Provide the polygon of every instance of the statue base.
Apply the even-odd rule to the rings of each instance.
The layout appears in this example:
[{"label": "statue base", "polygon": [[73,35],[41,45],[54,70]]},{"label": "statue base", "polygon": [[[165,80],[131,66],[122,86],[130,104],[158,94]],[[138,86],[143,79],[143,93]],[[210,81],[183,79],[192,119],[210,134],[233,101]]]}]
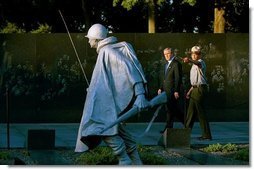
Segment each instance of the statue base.
[{"label": "statue base", "polygon": [[167,128],[164,132],[159,141],[159,145],[163,145],[166,148],[188,148],[190,147],[190,143],[191,129],[189,128],[178,129],[176,128]]}]

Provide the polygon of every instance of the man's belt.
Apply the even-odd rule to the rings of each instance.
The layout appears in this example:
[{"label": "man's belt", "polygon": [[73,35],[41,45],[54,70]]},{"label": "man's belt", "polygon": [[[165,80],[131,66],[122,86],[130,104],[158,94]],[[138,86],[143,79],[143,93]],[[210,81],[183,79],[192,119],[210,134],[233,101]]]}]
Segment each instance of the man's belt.
[{"label": "man's belt", "polygon": [[207,87],[207,84],[202,84],[198,85],[192,85],[193,88],[203,87]]}]

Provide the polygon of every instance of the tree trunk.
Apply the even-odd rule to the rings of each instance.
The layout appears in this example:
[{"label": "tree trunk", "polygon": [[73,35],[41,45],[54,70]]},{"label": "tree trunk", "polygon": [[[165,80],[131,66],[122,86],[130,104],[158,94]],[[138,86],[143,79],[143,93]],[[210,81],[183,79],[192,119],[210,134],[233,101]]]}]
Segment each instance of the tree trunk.
[{"label": "tree trunk", "polygon": [[225,19],[224,17],[225,11],[224,9],[220,7],[216,7],[214,10],[214,33],[225,33]]},{"label": "tree trunk", "polygon": [[148,2],[148,33],[155,33],[155,5],[153,0],[150,0],[149,4]]},{"label": "tree trunk", "polygon": [[90,16],[88,4],[87,0],[81,0],[82,4],[83,16],[84,16],[85,24],[85,31],[89,31],[87,30],[89,29],[91,25]]}]

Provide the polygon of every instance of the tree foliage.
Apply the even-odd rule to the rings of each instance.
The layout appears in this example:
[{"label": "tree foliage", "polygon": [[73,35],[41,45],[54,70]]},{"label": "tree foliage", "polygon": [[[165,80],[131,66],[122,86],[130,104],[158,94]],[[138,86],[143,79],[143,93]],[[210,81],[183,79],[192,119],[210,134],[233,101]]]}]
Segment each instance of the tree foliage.
[{"label": "tree foliage", "polygon": [[183,0],[182,4],[183,3],[186,3],[190,5],[190,6],[194,6],[196,4],[196,0]]},{"label": "tree foliage", "polygon": [[52,27],[47,24],[39,24],[39,25],[38,29],[32,30],[31,33],[51,33]]},{"label": "tree foliage", "polygon": [[[105,0],[34,0],[10,0],[6,1],[0,1],[0,28],[5,28],[8,22],[15,24],[17,28],[21,28],[27,32],[38,29],[38,23],[44,23],[51,27],[50,32],[67,32],[59,15],[58,10],[61,10],[65,18],[70,31],[71,32],[86,32],[91,25],[95,23],[101,23],[105,25],[114,32],[147,32],[148,11],[148,6],[152,1],[154,4],[156,27],[156,32],[198,32],[202,33],[209,32],[213,32],[214,8],[214,1],[208,0],[113,0],[111,1]],[[226,32],[249,32],[249,9],[247,0],[223,0],[225,6]],[[41,27],[41,31],[45,29]]]},{"label": "tree foliage", "polygon": [[[123,1],[117,0],[113,0],[113,5],[114,7],[121,2],[121,6],[122,6],[128,10],[132,9],[136,4],[144,2],[143,3],[143,4],[147,4],[151,3],[151,0],[141,0],[143,1],[135,0],[121,0]],[[156,0],[155,3],[160,6],[165,2],[168,0]],[[190,1],[194,1],[192,0],[190,0]],[[189,1],[187,0],[185,0],[187,1]]]},{"label": "tree foliage", "polygon": [[3,27],[0,31],[0,33],[25,33],[25,30],[21,28],[18,27],[15,23],[7,22],[6,26]]},{"label": "tree foliage", "polygon": [[[143,1],[135,0],[121,0],[123,1],[117,0],[113,0],[113,5],[114,7],[121,2],[121,6],[122,6],[128,10],[132,9],[132,7],[139,3],[142,3],[148,5],[146,4],[152,3],[150,2],[155,0],[152,0],[141,0]],[[196,0],[182,0],[182,4],[186,3],[192,6],[194,6],[196,4]],[[163,4],[163,3],[168,2],[172,3],[170,1],[166,0],[156,0],[155,1],[156,4],[160,6],[164,5]]]},{"label": "tree foliage", "polygon": [[249,1],[247,0],[229,0],[227,1],[226,1],[224,6],[225,10],[225,18],[227,23],[226,26],[226,32],[249,32]]},{"label": "tree foliage", "polygon": [[[26,33],[27,31],[25,29],[18,27],[15,23],[7,22],[6,26],[4,26],[1,30],[0,28],[0,33]],[[51,26],[50,26],[47,24],[39,24],[38,28],[35,29],[29,32],[34,33],[51,33],[51,28],[52,30]]]},{"label": "tree foliage", "polygon": [[[133,6],[134,6],[140,1],[136,0],[124,0],[121,2],[121,6],[122,6],[128,10],[131,10]],[[113,0],[113,5],[114,7],[117,6],[118,3],[120,3],[120,0]]]}]

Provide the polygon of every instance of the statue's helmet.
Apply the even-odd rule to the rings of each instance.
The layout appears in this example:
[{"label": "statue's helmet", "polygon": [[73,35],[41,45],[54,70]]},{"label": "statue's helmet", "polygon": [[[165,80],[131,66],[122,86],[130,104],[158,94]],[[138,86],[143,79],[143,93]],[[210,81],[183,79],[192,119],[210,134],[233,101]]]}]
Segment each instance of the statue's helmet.
[{"label": "statue's helmet", "polygon": [[107,37],[108,31],[103,25],[99,24],[96,24],[92,25],[89,29],[87,34],[86,37],[90,39],[105,39]]}]

